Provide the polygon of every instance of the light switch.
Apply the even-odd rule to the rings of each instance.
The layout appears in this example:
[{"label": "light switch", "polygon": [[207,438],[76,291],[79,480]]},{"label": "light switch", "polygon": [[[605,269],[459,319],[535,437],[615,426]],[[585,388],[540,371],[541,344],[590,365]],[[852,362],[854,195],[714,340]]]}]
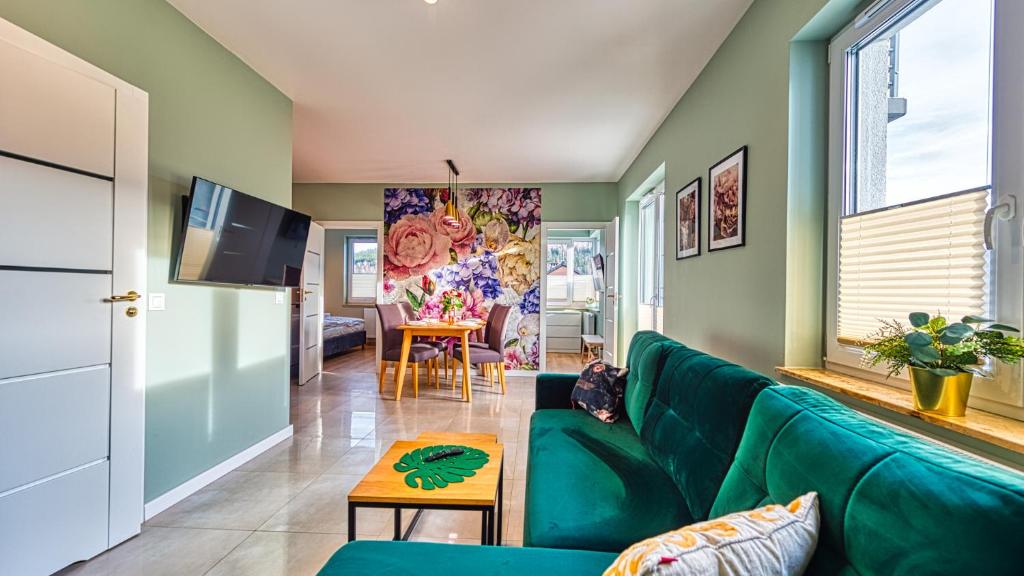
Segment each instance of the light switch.
[{"label": "light switch", "polygon": [[165,294],[161,293],[150,293],[148,300],[148,309],[151,311],[162,311],[166,309],[165,302],[166,304]]},{"label": "light switch", "polygon": [[284,296],[284,292],[280,291],[276,291],[278,292],[275,292],[275,303],[278,304],[284,304],[285,299]]}]

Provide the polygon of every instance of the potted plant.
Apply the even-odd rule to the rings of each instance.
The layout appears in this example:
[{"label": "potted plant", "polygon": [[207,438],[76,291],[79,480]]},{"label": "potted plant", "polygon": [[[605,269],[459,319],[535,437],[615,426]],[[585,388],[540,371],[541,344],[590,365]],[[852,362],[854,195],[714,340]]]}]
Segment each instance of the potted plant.
[{"label": "potted plant", "polygon": [[454,324],[454,314],[455,310],[460,310],[464,307],[463,296],[462,292],[458,290],[446,290],[442,293],[440,302],[442,311],[449,324]]},{"label": "potted plant", "polygon": [[1007,363],[1015,363],[1024,357],[1024,339],[1006,335],[1005,332],[1020,332],[1015,328],[976,316],[965,316],[960,322],[950,323],[942,316],[930,317],[927,313],[916,312],[909,315],[911,327],[907,328],[897,321],[882,321],[882,327],[873,335],[872,342],[865,347],[865,360],[871,367],[886,362],[890,376],[901,373],[904,368],[909,367],[915,409],[947,416],[961,416],[965,414],[972,381],[974,375],[989,376],[981,365],[986,359],[994,359]]}]

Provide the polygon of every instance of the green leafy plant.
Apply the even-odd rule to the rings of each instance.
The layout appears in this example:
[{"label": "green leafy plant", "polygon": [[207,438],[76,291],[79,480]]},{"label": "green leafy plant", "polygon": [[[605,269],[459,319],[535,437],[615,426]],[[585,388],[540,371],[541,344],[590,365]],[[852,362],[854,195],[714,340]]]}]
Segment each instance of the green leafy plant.
[{"label": "green leafy plant", "polygon": [[930,317],[927,313],[915,312],[909,315],[910,328],[895,320],[882,321],[882,326],[871,338],[872,342],[865,347],[867,364],[872,367],[884,362],[888,368],[890,376],[898,374],[908,366],[924,369],[938,376],[952,376],[962,372],[969,372],[985,376],[989,375],[979,366],[989,357],[1007,363],[1014,363],[1024,357],[1024,339],[1008,335],[1004,332],[1020,332],[1016,328],[977,316],[965,316],[960,322],[950,323],[942,316]]},{"label": "green leafy plant", "polygon": [[[443,445],[435,445],[415,449],[403,455],[393,466],[396,471],[406,473],[405,482],[409,487],[430,490],[447,487],[451,483],[462,483],[465,478],[474,476],[476,471],[488,463],[489,455],[482,450],[465,446]],[[461,448],[464,453],[428,462],[424,460],[432,454],[451,448]]]}]

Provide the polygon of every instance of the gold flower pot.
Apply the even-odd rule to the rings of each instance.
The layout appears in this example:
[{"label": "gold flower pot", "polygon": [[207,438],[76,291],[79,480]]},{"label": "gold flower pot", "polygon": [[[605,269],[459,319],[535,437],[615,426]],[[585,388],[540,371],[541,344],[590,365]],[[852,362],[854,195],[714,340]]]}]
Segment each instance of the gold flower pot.
[{"label": "gold flower pot", "polygon": [[910,367],[910,375],[915,409],[948,417],[961,417],[965,415],[973,377],[973,373],[958,373],[952,376],[940,376],[921,368]]}]

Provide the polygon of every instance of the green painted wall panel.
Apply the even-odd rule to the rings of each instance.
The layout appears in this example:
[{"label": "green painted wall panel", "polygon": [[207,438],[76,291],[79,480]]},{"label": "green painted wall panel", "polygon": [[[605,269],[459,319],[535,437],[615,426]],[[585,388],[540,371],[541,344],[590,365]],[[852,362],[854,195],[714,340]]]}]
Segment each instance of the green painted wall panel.
[{"label": "green painted wall panel", "polygon": [[[835,32],[854,12],[857,2],[850,0],[755,0],[703,71],[660,126],[619,182],[619,210],[625,215],[622,225],[622,318],[619,335],[626,341],[635,329],[637,261],[636,202],[629,199],[661,164],[665,164],[666,198],[665,333],[685,343],[768,374],[786,357],[787,227],[790,214],[807,212],[789,210],[788,152],[790,91],[790,42],[799,34],[807,42]],[[745,247],[707,253],[708,168],[744,144],[749,147]],[[702,179],[702,256],[681,261],[674,260],[675,224],[674,192],[699,175]],[[793,339],[789,341],[813,350],[790,351],[796,357],[807,358],[820,341],[815,338]],[[821,251],[821,246],[801,246],[804,251]],[[820,78],[820,74],[807,74],[810,82]],[[809,281],[820,286],[820,276]],[[824,199],[825,189],[815,191]],[[816,325],[807,329],[821,332]]]},{"label": "green painted wall panel", "polygon": [[274,304],[274,291],[175,285],[168,282],[172,244],[171,231],[192,175],[200,175],[279,204],[291,204],[291,101],[163,0],[91,0],[85,3],[56,0],[4,0],[0,5],[0,16],[26,29],[150,93],[149,267],[147,291],[167,293],[167,311],[148,314],[145,495],[147,502],[287,426],[289,415],[287,306]]},{"label": "green painted wall panel", "polygon": [[[292,202],[295,209],[311,215],[317,220],[339,220],[378,221],[383,219],[383,189],[391,187],[443,187],[447,184],[297,184],[293,188]],[[542,219],[546,221],[578,222],[595,221],[606,222],[615,217],[618,210],[617,187],[615,183],[560,183],[516,184],[460,183],[460,187],[540,187],[542,191]]]}]

